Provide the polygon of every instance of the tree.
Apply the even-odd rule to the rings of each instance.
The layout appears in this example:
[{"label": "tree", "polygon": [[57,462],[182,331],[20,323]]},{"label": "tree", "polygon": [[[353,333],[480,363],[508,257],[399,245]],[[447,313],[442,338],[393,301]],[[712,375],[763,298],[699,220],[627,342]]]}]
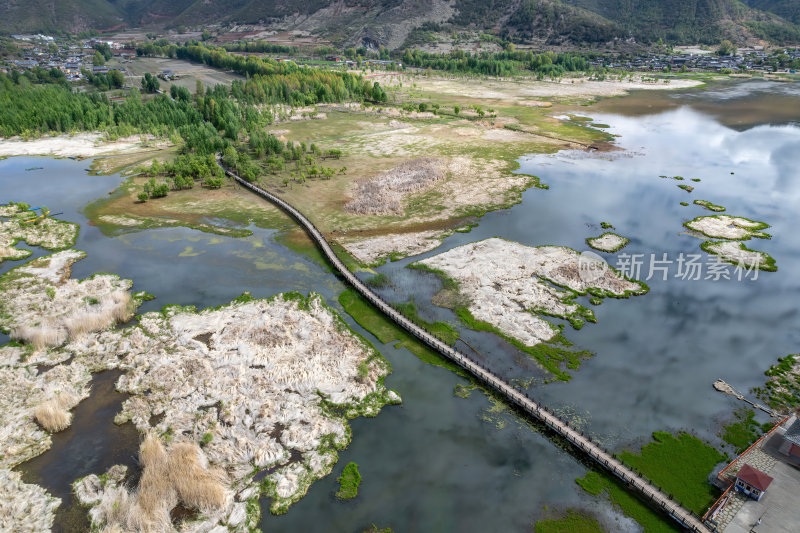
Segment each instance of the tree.
[{"label": "tree", "polygon": [[93,56],[92,63],[96,66],[101,66],[105,64],[105,59],[99,51],[96,51]]},{"label": "tree", "polygon": [[457,104],[455,107],[454,105],[454,114],[457,115],[460,113],[460,108]]},{"label": "tree", "polygon": [[737,50],[730,40],[725,39],[721,41],[720,45],[716,53],[721,56],[735,56]]},{"label": "tree", "polygon": [[158,91],[160,86],[160,83],[157,77],[153,76],[149,73],[145,73],[141,83],[143,91],[149,93],[154,93]]},{"label": "tree", "polygon": [[142,192],[137,195],[139,202],[143,203],[147,201],[149,197],[148,193],[146,192]]},{"label": "tree", "polygon": [[206,177],[203,183],[206,187],[214,189],[218,189],[222,187],[223,183],[223,177]]},{"label": "tree", "polygon": [[212,35],[210,31],[206,29],[205,28],[202,32],[201,37],[202,41],[208,41],[210,38],[211,40]]},{"label": "tree", "polygon": [[237,159],[238,159],[236,150],[232,146],[228,146],[228,147],[224,149],[223,154],[222,161],[224,165],[230,168],[235,167],[237,163]]},{"label": "tree", "polygon": [[121,71],[115,69],[110,71],[108,76],[113,86],[118,88],[123,86],[125,80],[124,76]]}]

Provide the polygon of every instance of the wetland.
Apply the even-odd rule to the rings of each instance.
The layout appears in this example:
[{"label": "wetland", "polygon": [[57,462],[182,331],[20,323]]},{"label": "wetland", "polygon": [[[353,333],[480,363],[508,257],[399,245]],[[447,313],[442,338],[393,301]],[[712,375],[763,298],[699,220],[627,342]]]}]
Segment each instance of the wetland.
[{"label": "wetland", "polygon": [[[800,240],[793,228],[800,192],[793,156],[800,147],[800,129],[793,121],[754,111],[732,128],[734,109],[743,101],[763,110],[773,96],[800,103],[795,84],[742,81],[672,92],[646,91],[584,107],[579,112],[608,127],[601,132],[580,121],[547,122],[575,103],[555,101],[554,108],[521,105],[494,87],[480,87],[483,105],[533,131],[549,123],[583,143],[613,142],[614,150],[587,151],[578,144],[554,140],[555,130],[526,133],[465,118],[439,118],[325,110],[326,118],[277,124],[288,138],[344,148],[345,178],[285,186],[276,178],[272,185],[354,256],[361,277],[383,276],[376,291],[399,306],[411,302],[420,321],[450,325],[459,346],[613,450],[638,453],[656,431],[659,444],[698,446],[684,439],[682,429],[725,452],[717,432],[733,408],[732,400],[714,392],[710,384],[720,376],[744,390],[764,385],[764,372],[798,346],[796,296],[800,290]],[[272,531],[359,531],[374,523],[400,531],[527,530],[556,513],[596,522],[606,530],[639,530],[646,525],[623,515],[626,507],[599,496],[598,481],[587,491],[574,480],[596,474],[581,458],[488,393],[455,394],[456,387],[473,387],[471,380],[435,362],[381,325],[369,321],[325,265],[287,242],[296,230],[285,216],[239,189],[181,191],[139,206],[142,224],[101,217],[130,215],[140,176],[87,175],[85,161],[14,156],[0,162],[2,200],[49,206],[61,220],[79,225],[71,277],[57,276],[65,295],[75,280],[108,271],[103,292],[62,313],[100,312],[104,295],[125,289],[138,306],[136,323],[74,332],[60,316],[48,317],[54,330],[62,327],[69,358],[49,350],[43,357],[11,343],[3,347],[3,371],[23,373],[31,388],[56,396],[58,382],[49,388],[36,373],[57,362],[64,376],[83,399],[72,412],[71,425],[101,440],[122,430],[134,434],[181,432],[183,442],[207,442],[200,449],[156,450],[169,466],[173,452],[182,454],[203,479],[206,463],[227,468],[216,519],[236,527],[254,523]],[[2,474],[5,483],[42,508],[54,509],[50,495],[61,499],[56,529],[82,531],[89,519],[72,496],[72,483],[84,479],[83,503],[98,509],[106,492],[121,491],[115,464],[125,465],[138,483],[137,461],[120,461],[109,448],[92,461],[67,452],[81,436],[67,428],[33,461],[14,460]],[[290,373],[275,381],[292,382],[293,395],[263,387],[277,413],[291,413],[319,403],[289,399],[320,389],[337,399],[348,382],[361,407],[308,417],[314,432],[292,432],[290,422],[257,415],[247,393],[204,379],[208,364],[220,364],[234,384],[271,371]],[[771,239],[758,239],[759,251],[775,259],[781,270],[740,277],[732,264],[727,276],[709,276],[708,264],[696,280],[681,270],[680,256],[699,255],[698,242],[709,237],[732,242],[768,226]],[[515,301],[518,320],[537,320],[538,341],[562,335],[581,364],[547,365],[513,341],[520,330],[495,320],[509,315],[487,305],[514,284],[506,272],[518,254],[519,294],[539,291],[550,303]],[[630,241],[621,249],[597,247],[603,260],[630,278],[593,292],[569,266],[601,231],[601,219]],[[315,344],[322,323],[352,348],[333,381],[321,359],[302,369],[276,364],[288,342]],[[424,184],[388,186],[392,210],[375,214],[345,207],[364,197],[355,180],[422,176]],[[318,320],[307,334],[254,341],[252,328],[272,307],[281,316]],[[680,206],[686,194],[658,174],[696,177],[695,193],[751,223],[704,223],[705,205]],[[92,407],[104,397],[89,391],[90,372],[108,368],[126,371],[113,377],[114,415],[86,424]],[[231,463],[230,439],[271,433],[279,421],[286,436]],[[439,98],[422,83],[397,89],[443,107],[465,97],[441,83]],[[344,504],[336,496],[347,463],[357,463],[361,483],[356,497]],[[7,276],[52,254],[28,241],[29,259],[7,257],[0,269]],[[128,459],[140,453],[137,439],[116,438]],[[207,193],[220,208],[181,209]],[[433,159],[411,169],[402,165],[418,157],[417,142]],[[486,243],[513,247],[495,250],[496,264],[484,265],[491,255],[478,253]],[[171,414],[164,402],[173,397],[189,403]],[[786,396],[797,386],[776,380],[773,389]],[[691,496],[698,510],[710,496],[700,491]],[[164,388],[156,372],[180,376]],[[660,447],[650,443],[641,456],[655,457]],[[372,185],[365,192],[385,196],[387,187]],[[552,266],[540,255],[551,251],[560,259]],[[62,465],[50,475],[45,468],[56,457]],[[203,381],[202,398],[186,394]],[[254,463],[268,473],[252,481]],[[708,451],[702,469],[720,459]],[[164,359],[160,370],[149,358],[158,354]],[[246,291],[255,299],[230,303]],[[157,298],[136,300],[143,290]],[[30,411],[46,396],[31,398]],[[37,297],[50,298],[43,286]],[[323,358],[322,346],[310,351]]]}]

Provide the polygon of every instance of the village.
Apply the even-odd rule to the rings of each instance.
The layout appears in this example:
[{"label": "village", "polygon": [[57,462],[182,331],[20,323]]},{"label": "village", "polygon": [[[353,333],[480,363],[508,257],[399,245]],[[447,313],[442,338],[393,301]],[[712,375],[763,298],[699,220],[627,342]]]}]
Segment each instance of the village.
[{"label": "village", "polygon": [[[647,52],[632,56],[614,53],[592,54],[597,57],[588,62],[595,69],[635,72],[700,72],[737,73],[778,73],[795,74],[800,60],[800,47],[785,47],[767,51],[762,45],[734,50],[733,55],[719,55],[712,50],[693,47],[673,50],[669,53]],[[86,73],[96,74],[107,74],[114,69],[126,74],[125,64],[132,62],[141,54],[140,43],[135,41],[123,42],[109,38],[94,37],[78,40],[39,34],[17,34],[11,36],[22,57],[7,60],[0,67],[0,72],[7,73],[15,70],[44,69],[59,69],[69,81],[78,82],[86,80]],[[272,58],[280,62],[293,62],[309,66],[353,69],[360,68],[390,70],[419,70],[412,67],[405,67],[399,60],[368,58],[355,60],[334,54],[326,54],[318,58],[307,56],[296,57],[278,56]],[[94,63],[95,53],[103,49],[109,50],[116,61],[110,65]],[[166,69],[158,75],[163,79],[169,79],[175,75]]]},{"label": "village", "polygon": [[[752,72],[766,73],[770,72],[797,73],[797,68],[780,65],[784,63],[797,63],[800,59],[800,48],[790,48],[769,52],[761,46],[755,46],[740,49],[733,55],[717,55],[711,50],[701,50],[694,48],[686,50],[682,53],[662,54],[652,53],[621,61],[619,57],[606,57],[591,61],[592,66],[633,71],[683,71]],[[778,56],[785,56],[781,62]]]}]

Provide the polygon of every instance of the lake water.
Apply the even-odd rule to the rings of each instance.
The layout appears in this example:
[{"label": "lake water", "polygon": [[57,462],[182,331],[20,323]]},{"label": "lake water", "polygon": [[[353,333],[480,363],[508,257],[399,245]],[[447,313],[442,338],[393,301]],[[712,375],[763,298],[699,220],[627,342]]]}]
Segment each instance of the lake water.
[{"label": "lake water", "polygon": [[[601,154],[564,153],[523,158],[520,171],[539,175],[550,190],[527,190],[520,205],[484,216],[470,234],[454,234],[433,252],[380,267],[394,283],[384,296],[398,300],[414,299],[424,316],[456,322],[452,314],[429,303],[441,284],[434,276],[405,268],[408,263],[466,243],[497,236],[531,245],[566,245],[584,251],[586,238],[602,234],[599,223],[606,220],[632,242],[618,254],[602,254],[613,266],[622,254],[644,254],[644,280],[651,253],[674,260],[681,254],[700,254],[699,239],[685,234],[682,222],[709,212],[690,203],[698,198],[728,207],[727,213],[770,223],[771,240],[752,239],[747,246],[773,255],[780,269],[775,273],[760,272],[757,280],[684,280],[673,277],[678,266],[670,265],[668,280],[649,279],[650,294],[625,300],[607,300],[594,308],[599,323],[564,332],[576,347],[594,352],[568,383],[541,384],[543,376],[531,359],[492,335],[462,330],[465,339],[491,367],[511,378],[533,379],[529,392],[572,419],[612,449],[639,446],[656,430],[689,430],[717,444],[720,425],[736,405],[712,389],[711,382],[721,377],[742,391],[763,384],[763,372],[780,356],[798,351],[800,333],[795,303],[800,295],[800,235],[793,226],[800,201],[800,179],[795,162],[800,151],[800,95],[795,84],[738,82],[703,89],[660,94],[640,93],[577,111],[609,126],[623,151]],[[613,522],[609,507],[584,494],[573,481],[588,469],[582,461],[508,411],[491,412],[492,402],[478,390],[465,400],[452,395],[454,386],[468,381],[440,368],[424,365],[407,351],[380,344],[367,334],[395,368],[386,383],[404,398],[404,406],[386,408],[377,418],[352,420],[353,441],[330,476],[318,481],[286,515],[274,517],[264,508],[264,531],[360,531],[373,523],[400,532],[525,531],[550,508],[585,507]],[[152,230],[108,237],[89,224],[79,210],[90,201],[113,190],[121,178],[87,176],[84,162],[38,158],[13,158],[0,162],[0,199],[43,205],[82,225],[77,247],[90,255],[74,267],[76,277],[103,270],[134,280],[134,290],[146,290],[158,296],[142,310],[157,309],[168,303],[208,306],[226,303],[245,290],[262,297],[286,290],[319,291],[334,307],[343,283],[322,267],[275,242],[275,231],[254,228],[251,238],[232,239],[179,228]],[[68,502],[70,481],[136,454],[135,440],[120,436],[124,449],[93,454],[76,453],[80,433],[69,429],[48,452],[21,468],[27,479],[39,482]],[[336,477],[348,461],[358,462],[363,481],[357,500],[345,503],[335,500]],[[89,427],[79,418],[96,416],[99,435],[115,432],[108,417],[95,415],[92,405],[110,402],[106,393],[87,399],[87,409],[76,413],[75,428]],[[68,530],[80,530],[64,511],[57,520]],[[679,182],[695,186],[691,195],[676,187]],[[687,177],[683,182],[658,178],[662,175]],[[754,110],[738,120],[738,109]]]}]

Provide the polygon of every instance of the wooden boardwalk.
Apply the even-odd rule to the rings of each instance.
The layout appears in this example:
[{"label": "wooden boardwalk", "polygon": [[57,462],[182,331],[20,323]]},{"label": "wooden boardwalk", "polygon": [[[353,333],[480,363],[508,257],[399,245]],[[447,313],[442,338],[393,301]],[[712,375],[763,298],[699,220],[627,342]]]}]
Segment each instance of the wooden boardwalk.
[{"label": "wooden boardwalk", "polygon": [[243,186],[280,207],[302,225],[312,239],[343,278],[360,294],[389,318],[421,341],[461,367],[485,384],[491,387],[521,409],[544,424],[553,431],[568,441],[578,450],[590,458],[603,468],[620,479],[630,488],[637,491],[656,508],[660,509],[689,531],[708,533],[713,532],[703,522],[701,518],[685,508],[642,476],[629,468],[577,429],[570,427],[568,422],[562,420],[546,408],[515,388],[481,364],[455,349],[411,321],[382,299],[354,275],[336,255],[323,235],[305,216],[280,198],[226,170],[227,174]]}]

